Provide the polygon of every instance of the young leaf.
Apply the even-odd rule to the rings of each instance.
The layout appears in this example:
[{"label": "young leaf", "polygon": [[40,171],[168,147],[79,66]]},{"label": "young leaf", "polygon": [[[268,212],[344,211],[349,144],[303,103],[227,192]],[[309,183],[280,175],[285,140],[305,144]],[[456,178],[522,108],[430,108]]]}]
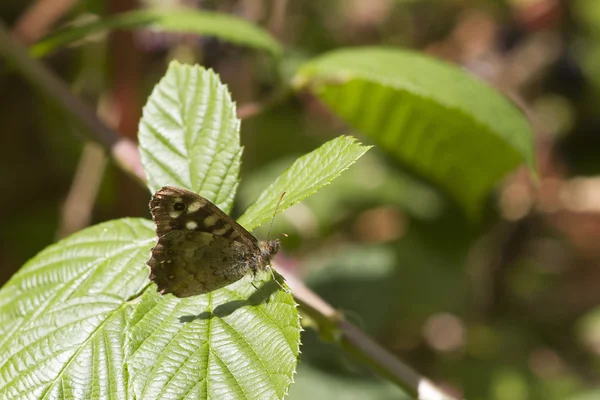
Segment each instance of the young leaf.
[{"label": "young leaf", "polygon": [[166,74],[154,89],[144,109],[139,129],[139,143],[142,162],[147,175],[149,188],[154,192],[164,185],[172,185],[189,189],[209,199],[225,212],[229,212],[232,206],[238,179],[242,149],[239,142],[240,122],[235,113],[235,106],[227,89],[213,71],[172,62]]},{"label": "young leaf", "polygon": [[225,14],[206,11],[188,10],[141,10],[122,13],[115,16],[64,29],[57,32],[34,45],[31,50],[34,56],[42,56],[60,47],[81,39],[91,34],[119,29],[133,29],[141,27],[148,27],[156,30],[214,36],[233,43],[267,51],[277,56],[282,52],[279,43],[266,31],[242,19]]},{"label": "young leaf", "polygon": [[534,159],[531,133],[526,119],[511,102],[483,83],[459,69],[419,54],[394,49],[374,48],[359,48],[331,52],[308,63],[301,68],[294,79],[296,88],[308,88],[342,118],[359,131],[367,135],[403,164],[445,189],[475,218],[479,215],[483,199],[499,179],[522,162],[534,170]]},{"label": "young leaf", "polygon": [[278,202],[282,193],[287,192],[279,207],[280,212],[306,198],[328,184],[348,168],[370,148],[359,143],[352,137],[341,136],[326,143],[319,148],[299,158],[261,194],[256,202],[250,206],[238,220],[240,224],[250,231],[265,221],[271,219]]}]

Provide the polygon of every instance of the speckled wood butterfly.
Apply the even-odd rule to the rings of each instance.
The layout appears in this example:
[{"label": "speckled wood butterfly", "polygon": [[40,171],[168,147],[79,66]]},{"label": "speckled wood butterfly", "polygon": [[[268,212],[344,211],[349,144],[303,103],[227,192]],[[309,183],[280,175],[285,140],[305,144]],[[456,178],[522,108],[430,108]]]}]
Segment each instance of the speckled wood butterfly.
[{"label": "speckled wood butterfly", "polygon": [[156,192],[150,202],[150,210],[155,223],[158,242],[151,252],[151,257],[147,263],[150,268],[150,279],[157,284],[159,290],[162,294],[171,293],[178,297],[187,297],[207,293],[223,287],[241,279],[250,271],[255,272],[266,268],[281,245],[278,239],[260,242],[245,229],[208,200],[188,190],[167,186]]}]

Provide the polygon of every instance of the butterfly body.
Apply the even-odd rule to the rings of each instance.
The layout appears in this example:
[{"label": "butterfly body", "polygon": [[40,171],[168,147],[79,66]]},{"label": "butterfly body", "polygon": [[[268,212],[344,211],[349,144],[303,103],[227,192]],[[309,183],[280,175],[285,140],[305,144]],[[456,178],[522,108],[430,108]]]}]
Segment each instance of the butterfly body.
[{"label": "butterfly body", "polygon": [[159,290],[162,294],[171,293],[178,297],[187,297],[207,293],[228,285],[242,278],[250,271],[254,273],[267,267],[279,248],[279,240],[260,242],[245,229],[207,199],[188,190],[167,186],[157,191],[150,201],[150,210],[155,223],[158,242],[151,252],[151,257],[148,263],[151,272],[150,279],[157,284]]}]

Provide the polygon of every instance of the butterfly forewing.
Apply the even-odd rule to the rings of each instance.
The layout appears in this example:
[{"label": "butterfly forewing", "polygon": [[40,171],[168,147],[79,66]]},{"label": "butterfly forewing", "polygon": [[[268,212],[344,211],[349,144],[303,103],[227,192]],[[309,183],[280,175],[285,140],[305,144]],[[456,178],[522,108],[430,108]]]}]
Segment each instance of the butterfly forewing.
[{"label": "butterfly forewing", "polygon": [[156,283],[161,293],[172,293],[179,297],[186,297],[210,292],[241,279],[250,270],[255,270],[263,267],[265,262],[262,258],[258,242],[252,235],[207,199],[187,190],[173,187],[164,187],[155,194],[150,202],[150,208],[156,227],[158,243],[152,250],[148,264],[151,270],[150,279]]}]

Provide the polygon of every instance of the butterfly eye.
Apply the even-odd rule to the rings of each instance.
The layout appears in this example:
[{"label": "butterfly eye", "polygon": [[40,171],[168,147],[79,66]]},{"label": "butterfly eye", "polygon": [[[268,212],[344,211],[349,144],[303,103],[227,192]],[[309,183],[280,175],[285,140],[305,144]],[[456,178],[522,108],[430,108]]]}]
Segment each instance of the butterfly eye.
[{"label": "butterfly eye", "polygon": [[175,211],[182,211],[186,209],[185,204],[181,202],[176,202],[173,207]]}]

